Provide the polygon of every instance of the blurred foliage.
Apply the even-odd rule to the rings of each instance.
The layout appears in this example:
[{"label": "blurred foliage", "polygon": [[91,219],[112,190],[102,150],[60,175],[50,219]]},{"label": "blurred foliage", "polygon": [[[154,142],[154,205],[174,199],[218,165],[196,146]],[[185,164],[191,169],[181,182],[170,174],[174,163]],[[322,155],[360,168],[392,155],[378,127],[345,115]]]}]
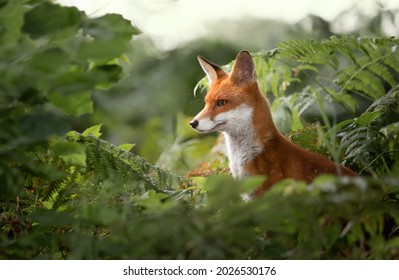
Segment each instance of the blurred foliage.
[{"label": "blurred foliage", "polygon": [[[344,160],[362,175],[371,173],[372,177],[340,178],[321,175],[310,185],[290,180],[279,182],[261,198],[245,202],[240,197],[256,188],[263,179],[257,177],[236,181],[227,175],[226,160],[219,145],[213,147],[214,137],[199,137],[187,126],[188,116],[201,108],[203,102],[193,102],[192,87],[202,75],[200,67],[192,65],[198,52],[219,62],[235,55],[235,47],[228,44],[204,42],[165,53],[159,52],[144,38],[129,41],[140,32],[119,15],[107,15],[91,19],[78,9],[62,7],[47,1],[25,0],[0,0],[0,161],[0,259],[399,259],[399,244],[398,109],[398,42],[396,38],[357,38],[349,36],[312,40],[282,40],[276,49],[253,53],[262,87],[272,100],[273,113],[280,127],[294,140],[307,148]],[[315,115],[323,123],[309,126],[306,122]],[[207,160],[184,177],[175,174],[183,174],[203,160]],[[137,145],[125,143],[124,139],[137,140]]]}]

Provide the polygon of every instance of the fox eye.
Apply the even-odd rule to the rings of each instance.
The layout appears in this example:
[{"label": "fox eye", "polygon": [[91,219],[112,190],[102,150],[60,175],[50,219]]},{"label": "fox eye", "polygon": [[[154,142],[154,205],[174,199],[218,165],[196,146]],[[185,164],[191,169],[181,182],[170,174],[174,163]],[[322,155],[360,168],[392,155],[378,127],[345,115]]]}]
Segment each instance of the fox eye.
[{"label": "fox eye", "polygon": [[220,107],[226,105],[227,104],[227,100],[222,99],[217,101],[217,105]]}]

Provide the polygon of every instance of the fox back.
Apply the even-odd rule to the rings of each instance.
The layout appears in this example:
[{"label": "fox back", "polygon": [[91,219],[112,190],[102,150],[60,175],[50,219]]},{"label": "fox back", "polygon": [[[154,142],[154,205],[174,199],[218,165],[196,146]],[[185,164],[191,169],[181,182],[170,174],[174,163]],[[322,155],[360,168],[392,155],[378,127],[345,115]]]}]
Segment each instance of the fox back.
[{"label": "fox back", "polygon": [[237,56],[230,74],[226,72],[218,66],[199,56],[198,61],[208,78],[210,87],[205,99],[205,106],[202,111],[197,114],[189,124],[199,133],[223,132],[225,136],[230,169],[234,177],[241,177],[253,175],[266,175],[265,181],[255,194],[260,195],[275,183],[286,178],[291,178],[311,182],[315,176],[325,173],[352,176],[356,175],[351,170],[315,153],[309,152],[294,144],[282,135],[277,129],[273,121],[268,101],[259,88],[254,64],[251,55],[246,51],[241,51]]}]

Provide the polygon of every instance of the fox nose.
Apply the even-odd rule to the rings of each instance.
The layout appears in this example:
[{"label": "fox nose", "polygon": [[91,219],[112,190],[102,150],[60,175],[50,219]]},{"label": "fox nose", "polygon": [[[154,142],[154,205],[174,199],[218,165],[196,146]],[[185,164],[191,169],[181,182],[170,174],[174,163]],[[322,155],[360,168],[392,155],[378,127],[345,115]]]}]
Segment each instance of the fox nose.
[{"label": "fox nose", "polygon": [[195,119],[190,122],[191,127],[195,129],[198,125],[199,124],[198,120],[195,120]]}]

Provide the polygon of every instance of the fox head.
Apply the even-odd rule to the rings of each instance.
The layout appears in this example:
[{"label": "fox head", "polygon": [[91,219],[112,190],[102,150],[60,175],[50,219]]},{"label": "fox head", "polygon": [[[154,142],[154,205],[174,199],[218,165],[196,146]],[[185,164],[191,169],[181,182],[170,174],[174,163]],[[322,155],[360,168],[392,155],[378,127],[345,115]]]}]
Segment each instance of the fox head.
[{"label": "fox head", "polygon": [[258,88],[256,73],[254,64],[251,55],[246,51],[241,51],[237,56],[231,72],[229,74],[221,68],[198,55],[198,60],[208,79],[210,87],[205,99],[205,108],[195,116],[190,123],[193,129],[201,133],[208,133],[217,131],[231,134],[244,133],[252,124],[253,115],[260,92]]}]

